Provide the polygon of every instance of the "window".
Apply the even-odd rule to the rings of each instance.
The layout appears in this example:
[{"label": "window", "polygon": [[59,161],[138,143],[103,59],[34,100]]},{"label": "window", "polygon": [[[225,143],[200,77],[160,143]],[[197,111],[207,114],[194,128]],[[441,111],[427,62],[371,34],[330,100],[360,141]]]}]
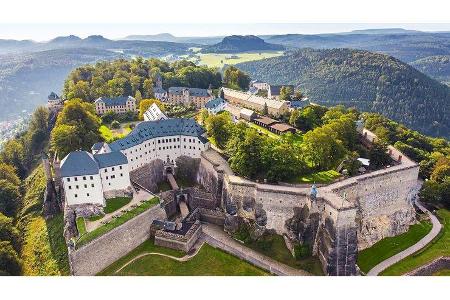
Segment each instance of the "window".
[{"label": "window", "polygon": [[115,175],[113,175],[112,174],[111,179],[114,179],[115,177]]},{"label": "window", "polygon": [[74,180],[77,181],[77,177],[74,177]]},{"label": "window", "polygon": [[79,189],[79,187],[80,186],[76,185],[76,189]]},{"label": "window", "polygon": [[114,171],[114,167],[112,167],[112,171]]},{"label": "window", "polygon": [[122,166],[120,166],[119,169],[122,170]]},{"label": "window", "polygon": [[88,192],[87,195],[88,198],[90,196]]},{"label": "window", "polygon": [[70,178],[67,178],[67,182],[70,182]]},{"label": "window", "polygon": [[90,180],[93,180],[93,176],[90,176]]},{"label": "window", "polygon": [[106,176],[106,180],[107,179],[110,177]]},{"label": "window", "polygon": [[123,177],[123,173],[120,173],[120,176]]},{"label": "window", "polygon": [[68,189],[71,189],[71,186],[68,186]]},{"label": "window", "polygon": [[86,176],[83,176],[83,180],[86,180]]},{"label": "window", "polygon": [[84,187],[87,188],[87,184],[84,184]]},{"label": "window", "polygon": [[94,184],[91,184],[91,187],[94,187]]},{"label": "window", "polygon": [[77,198],[77,194],[74,194],[75,198]]}]

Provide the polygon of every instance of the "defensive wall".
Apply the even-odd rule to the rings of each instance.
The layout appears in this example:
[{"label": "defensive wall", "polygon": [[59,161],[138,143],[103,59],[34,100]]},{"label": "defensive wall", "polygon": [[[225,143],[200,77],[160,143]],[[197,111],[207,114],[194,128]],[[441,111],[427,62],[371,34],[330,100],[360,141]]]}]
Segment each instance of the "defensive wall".
[{"label": "defensive wall", "polygon": [[145,241],[149,239],[150,235],[150,227],[153,220],[158,219],[162,220],[166,218],[164,210],[158,205],[151,208],[112,230],[86,244],[78,249],[73,249],[69,248],[69,259],[72,275],[95,275],[125,255]]}]

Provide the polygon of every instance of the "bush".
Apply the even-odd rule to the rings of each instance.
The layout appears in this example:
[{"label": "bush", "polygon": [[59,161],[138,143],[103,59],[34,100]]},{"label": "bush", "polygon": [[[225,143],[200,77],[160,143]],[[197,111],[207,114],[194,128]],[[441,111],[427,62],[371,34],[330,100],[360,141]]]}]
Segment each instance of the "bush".
[{"label": "bush", "polygon": [[22,270],[22,264],[20,259],[17,253],[12,246],[9,241],[0,241],[0,274],[11,275],[20,275]]},{"label": "bush", "polygon": [[113,120],[115,121],[112,121],[111,126],[111,128],[115,129],[119,129],[120,128],[120,124],[117,120]]},{"label": "bush", "polygon": [[311,252],[310,246],[307,244],[296,244],[294,247],[295,258],[298,259],[300,259],[311,256],[312,253]]}]

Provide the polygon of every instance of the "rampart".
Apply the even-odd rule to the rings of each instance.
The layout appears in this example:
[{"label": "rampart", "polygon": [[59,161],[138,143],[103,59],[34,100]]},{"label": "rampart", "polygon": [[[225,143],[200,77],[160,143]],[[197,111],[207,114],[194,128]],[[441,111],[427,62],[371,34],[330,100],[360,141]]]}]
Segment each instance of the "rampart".
[{"label": "rampart", "polygon": [[191,249],[200,236],[202,232],[200,221],[196,220],[195,223],[187,225],[185,224],[182,226],[189,226],[189,229],[185,232],[181,233],[164,231],[165,230],[157,230],[155,233],[155,245],[161,246],[187,252]]},{"label": "rampart", "polygon": [[69,249],[69,260],[71,267],[71,273],[74,275],[94,275],[98,273],[138,246],[150,237],[150,227],[153,220],[158,219],[163,220],[166,216],[164,210],[159,206],[155,206],[140,214],[132,219],[112,230],[99,237],[78,249]]}]

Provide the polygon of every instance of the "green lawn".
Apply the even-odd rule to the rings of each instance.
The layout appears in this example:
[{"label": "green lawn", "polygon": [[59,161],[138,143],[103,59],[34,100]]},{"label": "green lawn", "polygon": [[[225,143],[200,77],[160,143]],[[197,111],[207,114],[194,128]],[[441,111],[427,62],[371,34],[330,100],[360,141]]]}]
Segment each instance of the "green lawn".
[{"label": "green lawn", "polygon": [[301,175],[296,178],[294,178],[289,182],[294,183],[306,183],[310,184],[314,183],[314,182],[319,184],[322,183],[330,183],[341,176],[342,175],[338,172],[334,170],[330,170],[326,171],[323,171],[310,174],[306,175]]},{"label": "green lawn", "polygon": [[251,127],[256,129],[260,132],[267,135],[272,138],[277,139],[281,138],[280,137],[280,136],[272,132],[267,129],[256,124],[251,122],[246,123]]},{"label": "green lawn", "polygon": [[76,219],[76,223],[79,235],[80,236],[86,233],[86,228],[85,221],[83,217],[79,217]]},{"label": "green lawn", "polygon": [[423,221],[419,223],[412,225],[407,232],[394,237],[388,237],[381,240],[369,248],[363,250],[358,253],[358,265],[363,272],[366,273],[375,266],[382,261],[402,251],[416,243],[422,238],[431,230],[432,226],[429,221]]},{"label": "green lawn", "polygon": [[106,201],[106,206],[104,210],[105,214],[108,214],[113,212],[128,204],[132,199],[133,198],[127,197],[118,197],[114,198],[108,199]]},{"label": "green lawn", "polygon": [[260,253],[280,262],[290,266],[294,268],[304,270],[312,274],[317,275],[324,275],[322,269],[321,264],[318,258],[312,256],[300,259],[294,258],[291,253],[287,248],[284,240],[282,236],[275,234],[263,236],[259,241],[253,242],[245,243],[246,246]]},{"label": "green lawn", "polygon": [[442,224],[443,224],[443,228],[438,236],[427,246],[423,249],[412,255],[404,259],[383,271],[380,275],[399,275],[404,274],[413,270],[423,265],[428,263],[441,256],[450,256],[450,211],[446,209],[439,209],[437,214]]},{"label": "green lawn", "polygon": [[132,129],[129,127],[131,123],[132,124],[137,123],[135,122],[127,122],[129,123],[125,123],[121,124],[121,128],[117,129],[111,129],[107,126],[105,125],[101,125],[99,129],[99,132],[106,142],[111,142],[117,139],[122,138],[129,134]]},{"label": "green lawn", "polygon": [[187,262],[179,262],[167,257],[152,255],[148,255],[140,258],[133,262],[117,273],[114,272],[128,261],[140,254],[148,252],[157,252],[179,257],[184,255],[178,251],[160,247],[154,245],[152,241],[146,241],[127,255],[116,262],[104,270],[98,275],[129,275],[134,276],[138,275],[155,276],[229,276],[248,275],[252,276],[261,275],[268,275],[268,273],[238,258],[213,247],[207,244],[204,244],[198,254]]},{"label": "green lawn", "polygon": [[124,223],[129,220],[140,214],[159,203],[159,200],[156,196],[128,212],[125,213],[118,218],[114,218],[107,224],[101,226],[92,231],[91,231],[80,237],[80,238],[77,242],[77,247],[84,245],[98,237],[108,232]]},{"label": "green lawn", "polygon": [[[269,51],[265,52],[246,52],[229,54],[209,53],[198,53],[197,56],[199,59],[199,65],[207,65],[210,67],[215,67],[222,68],[225,64],[230,65],[238,64],[239,63],[249,61],[259,60],[267,58],[279,56],[283,55],[283,51]],[[237,58],[231,58],[231,55],[239,57]]]}]

